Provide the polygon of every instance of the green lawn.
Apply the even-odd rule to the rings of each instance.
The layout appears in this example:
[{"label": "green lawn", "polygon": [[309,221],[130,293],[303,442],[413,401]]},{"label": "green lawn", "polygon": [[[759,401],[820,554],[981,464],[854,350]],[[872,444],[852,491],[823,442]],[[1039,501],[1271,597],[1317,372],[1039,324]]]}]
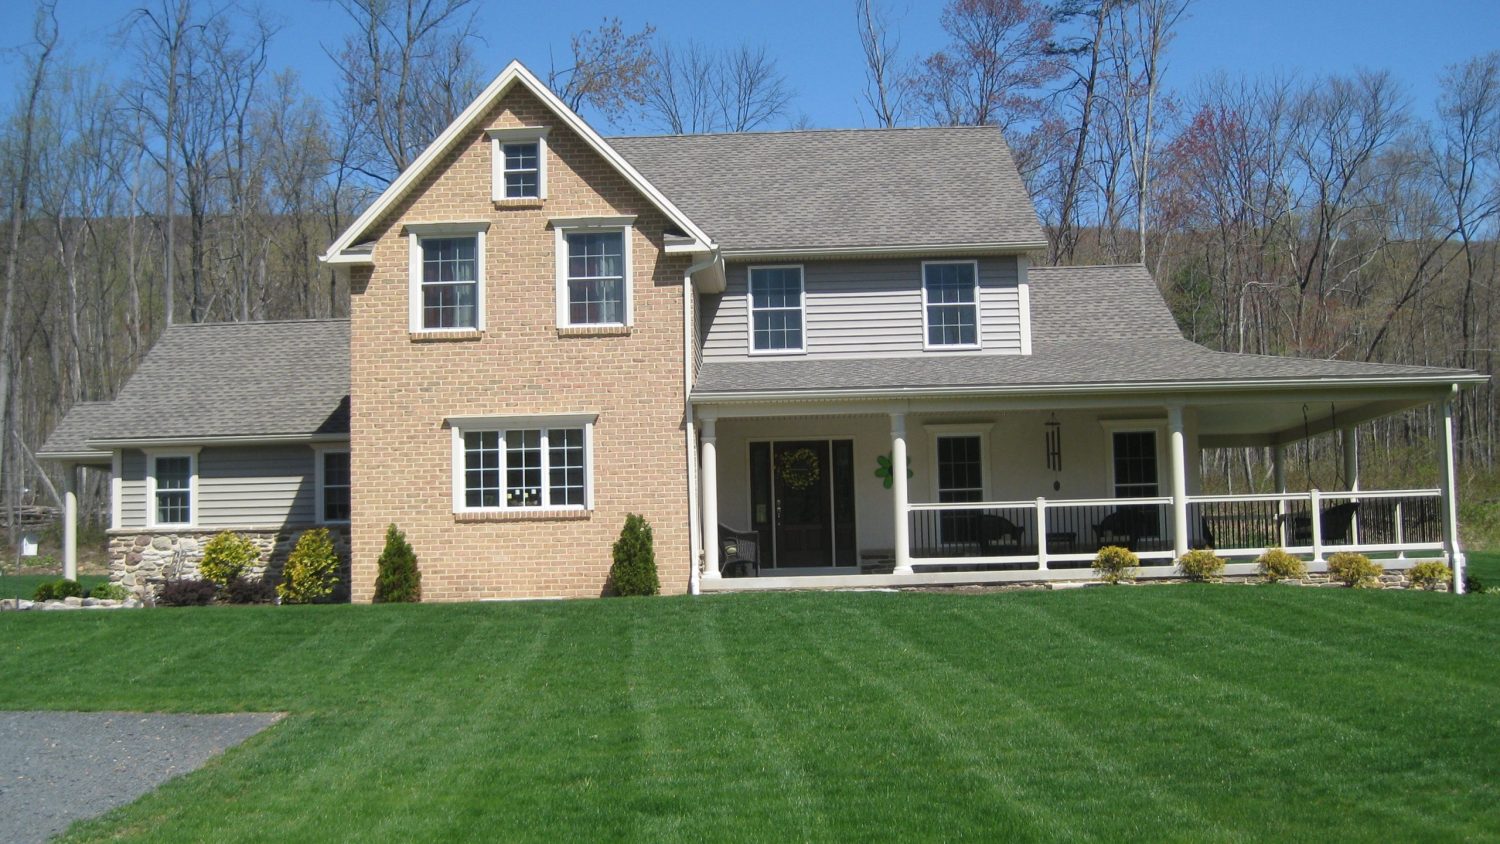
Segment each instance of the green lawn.
[{"label": "green lawn", "polygon": [[1500,591],[1500,552],[1479,552],[1468,554],[1468,575],[1477,579],[1487,588],[1494,588]]},{"label": "green lawn", "polygon": [[[0,575],[0,599],[13,598],[31,599],[38,585],[46,581],[54,581],[60,579],[60,575],[7,575]],[[108,575],[81,575],[78,580],[86,590],[108,581]]]},{"label": "green lawn", "polygon": [[1478,840],[1500,836],[1500,598],[1263,586],[1182,586],[988,594],[836,593],[436,606],[255,607],[0,615],[0,708],[290,712],[293,716],[206,767],[71,833],[76,840],[139,838],[163,841],[712,839],[803,840],[933,839]]}]

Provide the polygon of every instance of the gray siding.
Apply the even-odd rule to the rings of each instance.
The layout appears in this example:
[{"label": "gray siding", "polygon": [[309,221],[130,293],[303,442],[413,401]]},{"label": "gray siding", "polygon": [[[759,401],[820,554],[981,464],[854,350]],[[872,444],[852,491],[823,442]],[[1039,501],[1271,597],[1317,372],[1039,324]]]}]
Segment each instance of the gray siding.
[{"label": "gray siding", "polygon": [[[922,260],[913,259],[874,261],[811,261],[803,263],[805,294],[805,343],[808,356],[835,357],[863,357],[923,354]],[[981,354],[1018,354],[1021,350],[1021,320],[1016,257],[979,258]],[[750,358],[747,307],[748,264],[730,264],[726,269],[726,291],[719,296],[702,297],[704,334],[702,357],[707,362]]]},{"label": "gray siding", "polygon": [[[306,525],[314,521],[315,471],[314,450],[304,444],[203,448],[198,455],[198,509],[194,526],[201,528],[235,528]],[[143,452],[126,450],[122,459],[121,528],[142,529],[147,523],[146,479],[147,461]]]}]

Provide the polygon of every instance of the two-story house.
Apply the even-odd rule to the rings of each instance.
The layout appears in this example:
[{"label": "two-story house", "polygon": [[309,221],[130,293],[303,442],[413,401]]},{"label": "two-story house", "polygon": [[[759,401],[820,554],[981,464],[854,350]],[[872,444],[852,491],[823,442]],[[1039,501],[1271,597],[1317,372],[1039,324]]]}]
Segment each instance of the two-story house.
[{"label": "two-story house", "polygon": [[[1363,422],[1428,403],[1447,409],[1455,391],[1483,379],[1468,371],[1216,353],[1185,340],[1142,266],[1033,268],[1046,239],[999,129],[963,127],[603,138],[519,64],[511,64],[329,248],[322,259],[350,279],[351,315],[347,321],[172,326],[115,401],[76,406],[42,450],[51,460],[112,466],[114,575],[136,589],[190,567],[205,534],[232,527],[260,538],[273,568],[300,527],[331,523],[348,534],[353,600],[369,600],[386,525],[403,528],[419,556],[426,600],[600,595],[606,590],[611,546],[629,512],[652,523],[664,591],[1081,579],[1102,544],[1130,545],[1159,577],[1190,547],[1211,547],[1242,561],[1275,544],[1308,556],[1316,572],[1329,548],[1363,550],[1460,562],[1455,513],[1451,424],[1445,424],[1437,489],[1360,489],[1356,429]],[[1344,471],[1311,490],[1250,496],[1201,495],[1197,459],[1202,448],[1285,445],[1320,434],[1343,438]]]}]

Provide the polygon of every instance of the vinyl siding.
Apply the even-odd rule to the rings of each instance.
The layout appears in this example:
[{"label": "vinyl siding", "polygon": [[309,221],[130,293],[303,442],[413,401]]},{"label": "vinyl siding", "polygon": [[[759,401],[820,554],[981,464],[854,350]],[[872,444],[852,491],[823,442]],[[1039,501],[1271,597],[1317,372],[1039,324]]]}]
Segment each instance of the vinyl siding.
[{"label": "vinyl siding", "polygon": [[[204,448],[198,454],[198,511],[195,515],[195,527],[208,529],[308,525],[314,521],[315,472],[314,451],[306,444]],[[121,528],[143,529],[147,522],[146,480],[147,458],[141,451],[127,451],[123,454]]]},{"label": "vinyl siding", "polygon": [[[803,263],[805,294],[805,343],[808,356],[835,357],[861,357],[923,354],[922,260],[823,261]],[[1021,352],[1021,320],[1016,257],[979,258],[981,348],[977,354],[1017,354]],[[747,307],[748,264],[730,264],[726,269],[726,291],[721,295],[703,297],[703,361],[722,361],[750,358]]]}]

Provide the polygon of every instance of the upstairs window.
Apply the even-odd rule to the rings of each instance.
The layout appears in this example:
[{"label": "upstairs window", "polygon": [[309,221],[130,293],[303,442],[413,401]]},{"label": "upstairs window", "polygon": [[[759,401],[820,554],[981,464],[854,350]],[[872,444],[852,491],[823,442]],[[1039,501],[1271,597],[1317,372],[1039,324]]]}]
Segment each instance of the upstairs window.
[{"label": "upstairs window", "polygon": [[972,261],[957,262],[924,262],[923,267],[923,297],[925,332],[925,347],[930,348],[979,348],[977,264]]},{"label": "upstairs window", "polygon": [[622,327],[631,324],[631,283],[630,226],[622,221],[619,225],[604,225],[604,218],[589,220],[587,225],[558,225],[558,326],[563,327]]},{"label": "upstairs window", "polygon": [[504,198],[540,198],[540,142],[535,141],[527,143],[502,143],[504,188]]},{"label": "upstairs window", "polygon": [[749,303],[752,352],[769,353],[801,352],[805,350],[804,325],[805,304],[803,270],[802,266],[781,266],[777,267],[752,267],[749,271]]},{"label": "upstairs window", "polygon": [[460,223],[409,224],[406,228],[411,241],[410,329],[413,333],[478,331],[484,329],[484,257],[487,223]]}]

